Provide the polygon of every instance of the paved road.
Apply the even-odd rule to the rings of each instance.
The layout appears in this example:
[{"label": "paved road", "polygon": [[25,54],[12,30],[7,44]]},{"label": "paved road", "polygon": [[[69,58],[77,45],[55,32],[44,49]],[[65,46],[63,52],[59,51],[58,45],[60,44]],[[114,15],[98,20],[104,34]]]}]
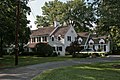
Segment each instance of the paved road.
[{"label": "paved road", "polygon": [[50,62],[39,64],[28,66],[16,68],[9,69],[5,69],[1,70],[0,68],[0,80],[31,80],[32,78],[46,70],[51,69],[59,68],[65,66],[69,66],[81,64],[89,64],[99,62],[109,62],[117,60],[120,60],[120,57],[109,57],[107,58],[89,58],[77,60],[70,60],[64,61],[54,62]]}]

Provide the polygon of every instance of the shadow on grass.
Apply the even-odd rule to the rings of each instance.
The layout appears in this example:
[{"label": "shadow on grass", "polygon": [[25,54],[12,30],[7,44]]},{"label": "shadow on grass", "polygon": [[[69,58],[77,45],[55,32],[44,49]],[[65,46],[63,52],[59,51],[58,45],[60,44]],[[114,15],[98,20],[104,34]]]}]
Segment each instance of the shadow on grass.
[{"label": "shadow on grass", "polygon": [[119,77],[120,73],[120,69],[113,68],[112,65],[115,64],[119,64],[120,62],[120,61],[116,62],[106,63],[101,64],[103,63],[91,64],[87,64],[74,66],[61,68],[52,70],[49,70],[40,75],[33,79],[34,80],[120,80],[120,75]]}]

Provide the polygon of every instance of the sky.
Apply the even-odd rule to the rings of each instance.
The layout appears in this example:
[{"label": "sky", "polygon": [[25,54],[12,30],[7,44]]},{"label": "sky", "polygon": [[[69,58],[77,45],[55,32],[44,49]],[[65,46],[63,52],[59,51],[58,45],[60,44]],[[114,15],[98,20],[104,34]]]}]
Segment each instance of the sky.
[{"label": "sky", "polygon": [[[37,14],[38,15],[42,15],[42,11],[41,7],[44,6],[44,3],[50,1],[54,1],[52,0],[31,0],[28,4],[28,5],[31,9],[31,14],[29,15],[27,15],[27,19],[31,21],[29,25],[27,26],[32,26],[31,30],[33,30],[37,29],[35,24],[34,23],[36,19]],[[68,0],[60,0],[58,1],[66,2]]]}]

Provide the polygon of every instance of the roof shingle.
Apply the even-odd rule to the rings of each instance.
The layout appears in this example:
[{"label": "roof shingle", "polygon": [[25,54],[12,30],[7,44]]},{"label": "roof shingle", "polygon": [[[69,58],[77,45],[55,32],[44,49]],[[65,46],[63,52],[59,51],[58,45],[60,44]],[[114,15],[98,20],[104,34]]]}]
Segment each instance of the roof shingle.
[{"label": "roof shingle", "polygon": [[33,30],[31,36],[39,36],[44,35],[48,35],[56,28],[54,27],[46,27],[42,28],[38,28],[37,30]]},{"label": "roof shingle", "polygon": [[65,26],[61,27],[58,27],[54,33],[51,35],[55,35],[53,36],[58,37],[60,35],[62,37],[64,37],[66,33],[67,33],[70,28],[71,27]]}]

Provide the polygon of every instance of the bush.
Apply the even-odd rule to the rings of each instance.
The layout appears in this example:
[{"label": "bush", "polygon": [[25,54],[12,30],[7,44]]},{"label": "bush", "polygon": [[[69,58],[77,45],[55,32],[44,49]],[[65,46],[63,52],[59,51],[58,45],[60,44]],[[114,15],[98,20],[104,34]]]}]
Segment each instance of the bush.
[{"label": "bush", "polygon": [[38,43],[36,46],[36,51],[38,54],[38,56],[47,57],[47,56],[51,56],[53,52],[53,49],[49,44],[45,43]]},{"label": "bush", "polygon": [[18,54],[21,56],[33,56],[38,54],[34,52],[33,52],[23,52]]},{"label": "bush", "polygon": [[89,57],[89,55],[88,54],[84,54],[78,53],[80,54],[77,54],[71,57],[73,57],[84,58]]}]

